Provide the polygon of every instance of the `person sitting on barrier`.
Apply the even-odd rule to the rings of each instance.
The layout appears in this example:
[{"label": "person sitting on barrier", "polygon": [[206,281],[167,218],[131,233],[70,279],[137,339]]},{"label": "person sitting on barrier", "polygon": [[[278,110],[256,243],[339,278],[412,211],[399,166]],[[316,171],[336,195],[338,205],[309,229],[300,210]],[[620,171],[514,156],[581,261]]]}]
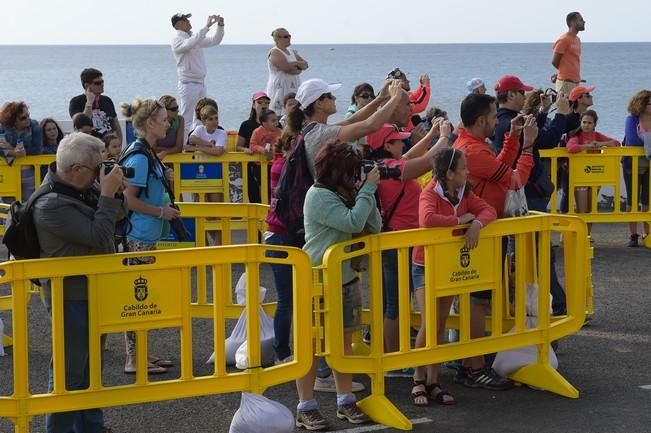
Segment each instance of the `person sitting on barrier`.
[{"label": "person sitting on barrier", "polygon": [[[278,116],[274,111],[266,110],[260,114],[259,119],[261,125],[253,131],[250,141],[249,146],[245,151],[248,154],[261,154],[265,156],[267,160],[271,160],[274,154],[273,150],[280,138],[282,131],[278,126],[279,125]],[[255,181],[260,182],[254,185],[249,185],[249,191],[254,187],[258,189],[255,192],[260,199],[259,202],[262,202],[261,193],[262,184],[261,167],[260,163],[253,164],[255,174],[254,179],[250,179],[249,182]],[[269,186],[267,183],[266,187],[268,191],[267,198],[270,195]],[[267,167],[267,174],[269,174],[270,164]]]},{"label": "person sitting on barrier", "polygon": [[[526,183],[533,165],[533,145],[537,136],[536,119],[532,116],[517,115],[511,122],[510,131],[505,133],[501,152],[497,156],[491,145],[486,143],[486,138],[495,135],[495,127],[497,123],[497,112],[496,99],[490,95],[468,94],[461,103],[460,113],[463,126],[453,147],[464,152],[470,181],[474,192],[492,206],[500,219],[503,215],[508,189],[516,190],[522,187],[522,183]],[[481,387],[494,390],[502,390],[512,388],[512,382],[500,376],[487,365],[483,354],[464,361],[464,366],[457,371],[454,381],[475,388]],[[479,338],[484,336],[485,318],[492,294],[489,290],[471,293],[471,338]],[[524,139],[521,147],[519,137],[524,130]],[[506,247],[503,243],[502,256],[506,255]],[[517,159],[516,170],[512,169],[512,165]]]},{"label": "person sitting on barrier", "polygon": [[[169,126],[165,137],[157,141],[154,147],[159,159],[164,159],[165,155],[182,153],[185,142],[184,131],[185,133],[185,120],[179,112],[179,105],[176,99],[170,95],[163,95],[158,99],[166,108]],[[201,117],[197,116],[198,120]]]},{"label": "person sitting on barrier", "polygon": [[[22,101],[14,101],[4,104],[0,113],[0,154],[10,165],[17,158],[21,158],[30,155],[37,155],[41,153],[43,139],[41,129],[38,122],[30,118],[30,114],[27,104]],[[22,197],[16,197],[16,199],[26,201],[35,189],[35,177],[34,168],[29,166],[25,166],[21,168],[21,183]]]},{"label": "person sitting on barrier", "polygon": [[[651,150],[651,90],[641,90],[634,95],[630,101],[628,107],[629,114],[626,119],[625,128],[625,145],[643,147]],[[638,201],[642,205],[638,207],[638,212],[647,212],[649,208],[649,164],[649,153],[638,159],[638,177],[636,181],[638,185]],[[622,163],[627,195],[627,211],[631,211],[633,193],[632,184],[632,157],[623,157]],[[630,234],[629,247],[637,247],[639,238],[644,239],[650,234],[649,223],[644,223],[644,231],[642,235],[638,235],[636,222],[629,223]]]},{"label": "person sitting on barrier", "polygon": [[100,139],[105,133],[114,132],[118,137],[122,137],[122,130],[116,114],[115,107],[111,98],[104,95],[104,85],[105,83],[102,72],[93,68],[85,68],[80,74],[80,78],[84,93],[72,98],[69,103],[69,114],[72,119],[76,113],[82,113],[91,118],[92,134]]},{"label": "person sitting on barrier", "polygon": [[[451,132],[450,122],[441,120],[435,121],[435,125],[422,140],[403,155],[404,141],[411,134],[404,132],[400,132],[399,128],[387,123],[377,131],[367,136],[366,141],[370,149],[368,157],[381,169],[381,179],[378,189],[380,208],[383,219],[382,231],[394,231],[418,228],[418,199],[421,193],[421,188],[417,178],[432,170],[434,156],[450,145],[448,139]],[[397,250],[384,250],[382,254],[382,272],[384,327],[384,352],[394,352],[399,350],[398,310],[398,259]],[[440,135],[438,142],[428,150],[428,146],[435,135]],[[388,373],[388,375],[405,375],[398,371]],[[409,371],[409,376],[413,373]]]},{"label": "person sitting on barrier", "polygon": [[87,115],[81,112],[76,114],[72,117],[73,127],[74,132],[81,132],[87,134],[92,134],[93,130],[93,122],[91,118]]},{"label": "person sitting on barrier", "polygon": [[114,134],[110,133],[105,135],[102,139],[103,143],[105,144],[105,148],[103,154],[103,159],[109,161],[107,160],[118,161],[121,151],[122,144],[122,139]]},{"label": "person sitting on barrier", "polygon": [[[567,143],[567,149],[569,153],[577,153],[583,151],[590,153],[601,153],[600,149],[607,147],[618,147],[622,145],[617,140],[595,131],[598,120],[597,113],[593,110],[586,110],[581,117],[581,126],[570,134],[570,137]],[[587,213],[591,211],[592,206],[591,187],[578,187],[575,189],[576,207],[576,213]],[[588,234],[590,235],[592,223],[588,223]]]},{"label": "person sitting on barrier", "polygon": [[[219,108],[217,103],[214,99],[207,97],[202,97],[197,103],[195,107],[194,120],[190,127],[186,142],[190,135],[198,126],[202,125],[200,113],[203,108],[208,105],[214,107],[219,113]],[[218,129],[223,129],[220,125]]]},{"label": "person sitting on barrier", "polygon": [[[133,167],[136,175],[129,180],[129,186],[124,193],[131,213],[129,219],[131,229],[126,235],[126,251],[137,252],[153,251],[163,235],[164,222],[180,217],[180,211],[169,203],[166,181],[173,181],[173,171],[158,161],[151,144],[164,137],[168,128],[167,113],[165,108],[158,100],[152,99],[144,100],[136,99],[133,104],[123,103],[122,108],[124,114],[132,119],[133,125],[138,138],[126,148],[125,154],[137,148],[142,150],[131,154],[121,162],[125,167]],[[124,374],[136,374],[135,356],[136,336],[134,331],[125,332],[126,356]],[[173,362],[149,355],[148,374],[163,374],[167,372],[166,367],[171,367]],[[148,264],[153,262],[153,256],[144,256],[129,259],[129,265]]]},{"label": "person sitting on barrier", "polygon": [[[467,248],[472,249],[478,245],[480,230],[497,217],[495,209],[485,201],[473,193],[471,185],[467,182],[468,172],[463,152],[452,147],[444,150],[435,157],[435,178],[425,187],[420,195],[418,214],[419,226],[424,228],[435,227],[448,227],[470,223],[470,227],[464,233]],[[449,405],[457,403],[453,396],[441,387],[438,376],[439,364],[432,364],[425,366],[420,366],[415,369],[411,394],[415,406],[427,406],[430,399],[444,405]],[[425,273],[424,250],[422,246],[416,246],[413,253],[412,278],[414,282],[415,294],[421,316],[421,323],[415,344],[416,349],[425,345],[427,319],[425,312]],[[445,326],[452,302],[454,297],[438,298],[437,315],[437,344],[445,344]],[[435,265],[427,268],[435,271]]]},{"label": "person sitting on barrier", "polygon": [[[34,206],[34,223],[39,241],[41,258],[96,255],[114,253],[114,230],[117,219],[126,213],[121,200],[117,197],[128,185],[120,169],[116,164],[109,173],[105,173],[100,152],[105,147],[99,139],[82,133],[73,133],[62,140],[57,150],[56,162],[51,164],[43,185],[56,185],[70,191],[69,193],[51,192],[38,199]],[[85,275],[63,277],[63,306],[52,305],[51,280],[43,280],[42,299],[48,310],[61,308],[63,324],[65,360],[65,385],[67,392],[89,388],[89,328],[88,281]],[[105,432],[102,409],[96,408],[83,410],[46,414],[44,430],[48,433],[65,433],[76,432],[99,433]],[[53,367],[50,362],[48,391],[52,392],[54,388]],[[92,335],[91,338],[100,338],[100,351],[104,348],[105,336]],[[59,365],[56,375],[64,374],[63,366]],[[59,396],[65,390],[58,389]]]},{"label": "person sitting on barrier", "polygon": [[[355,185],[361,169],[361,161],[350,144],[331,138],[320,149],[315,159],[315,183],[307,192],[304,207],[305,242],[303,249],[310,257],[313,266],[321,265],[325,251],[333,244],[352,239],[353,234],[362,232],[375,233],[379,232],[381,227],[381,218],[374,195],[380,180],[379,170],[374,166],[366,175],[366,180],[357,192]],[[342,277],[343,319],[344,334],[343,343],[345,355],[352,355],[352,333],[360,328],[361,310],[361,294],[357,275],[349,260],[343,263]],[[327,422],[318,411],[313,388],[315,383],[317,363],[315,359],[308,374],[297,381],[299,400],[297,411],[296,426],[312,430],[319,430],[327,428]],[[355,424],[366,422],[369,418],[356,406],[356,398],[352,391],[352,375],[334,372],[337,391],[337,417]]]}]

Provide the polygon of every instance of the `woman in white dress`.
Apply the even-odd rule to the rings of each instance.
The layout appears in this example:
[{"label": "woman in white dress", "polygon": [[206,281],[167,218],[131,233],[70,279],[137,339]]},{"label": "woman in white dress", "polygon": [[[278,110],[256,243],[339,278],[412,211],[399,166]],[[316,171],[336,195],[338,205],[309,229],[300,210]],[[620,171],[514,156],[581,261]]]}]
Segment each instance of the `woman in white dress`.
[{"label": "woman in white dress", "polygon": [[308,64],[298,53],[295,49],[289,47],[291,44],[291,36],[287,30],[283,28],[277,28],[271,34],[275,44],[268,54],[268,63],[269,77],[267,85],[267,93],[271,99],[271,103],[269,108],[279,114],[284,112],[283,102],[285,95],[292,92],[295,93],[300,85],[300,73],[308,68]]}]

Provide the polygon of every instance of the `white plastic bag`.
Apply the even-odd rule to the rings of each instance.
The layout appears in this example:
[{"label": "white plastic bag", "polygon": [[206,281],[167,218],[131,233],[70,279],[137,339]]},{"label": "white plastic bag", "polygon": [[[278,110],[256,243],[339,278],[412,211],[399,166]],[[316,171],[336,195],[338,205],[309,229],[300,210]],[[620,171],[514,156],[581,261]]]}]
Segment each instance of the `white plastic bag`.
[{"label": "white plastic bag", "polygon": [[528,207],[524,189],[517,173],[515,173],[512,179],[512,187],[507,192],[505,201],[504,214],[505,217],[516,217],[528,215]]},{"label": "white plastic bag", "polygon": [[2,318],[0,318],[0,356],[5,356],[4,345],[4,324]]},{"label": "white plastic bag", "polygon": [[[243,311],[230,335],[225,342],[225,356],[227,365],[236,365],[236,360],[235,358],[237,349],[246,341],[246,311]],[[238,305],[246,305],[246,272],[240,276],[235,288],[236,297]],[[259,296],[261,304],[264,300],[267,289],[261,286]],[[206,364],[214,364],[214,351],[206,362]],[[271,333],[272,331],[271,343],[273,346],[273,321],[271,324]],[[263,333],[266,329],[262,327]]]},{"label": "white plastic bag", "polygon": [[[273,365],[275,353],[273,345],[275,336],[273,324],[273,319],[267,315],[260,306],[260,326],[261,360],[262,366],[266,366]],[[237,349],[235,355],[235,366],[239,369],[245,369],[249,368],[247,349],[247,342],[245,339]],[[246,317],[239,317],[245,324],[246,322]]]},{"label": "white plastic bag", "polygon": [[[246,273],[243,273],[240,277],[236,285],[235,291],[236,295],[236,301],[238,305],[246,305]],[[259,288],[259,301],[260,303],[264,302],[265,297],[267,289],[261,286]]]},{"label": "white plastic bag", "polygon": [[261,395],[243,392],[239,409],[235,413],[230,426],[229,433],[292,433],[294,430],[294,419],[293,415],[289,409],[280,403],[269,399]]}]

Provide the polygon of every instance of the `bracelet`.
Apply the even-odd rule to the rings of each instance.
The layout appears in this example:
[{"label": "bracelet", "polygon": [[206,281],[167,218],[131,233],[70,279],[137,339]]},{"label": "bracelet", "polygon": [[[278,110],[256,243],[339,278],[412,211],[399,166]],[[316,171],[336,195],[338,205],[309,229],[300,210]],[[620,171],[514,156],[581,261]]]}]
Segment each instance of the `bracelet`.
[{"label": "bracelet", "polygon": [[160,207],[160,214],[158,218],[161,219],[163,219],[164,209],[163,207]]}]

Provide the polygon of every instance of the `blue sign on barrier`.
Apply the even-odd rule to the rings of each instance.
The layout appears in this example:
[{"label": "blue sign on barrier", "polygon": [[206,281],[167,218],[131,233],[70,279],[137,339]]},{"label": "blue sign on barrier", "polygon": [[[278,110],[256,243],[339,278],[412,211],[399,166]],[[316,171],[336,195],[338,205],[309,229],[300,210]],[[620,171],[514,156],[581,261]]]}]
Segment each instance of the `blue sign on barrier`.
[{"label": "blue sign on barrier", "polygon": [[222,163],[182,163],[180,166],[181,174],[180,172],[181,187],[218,187],[223,185],[223,178]]},{"label": "blue sign on barrier", "polygon": [[182,221],[190,235],[190,237],[182,242],[179,241],[174,231],[170,229],[169,234],[157,242],[157,249],[165,249],[188,248],[196,247],[196,218],[181,218]]}]

